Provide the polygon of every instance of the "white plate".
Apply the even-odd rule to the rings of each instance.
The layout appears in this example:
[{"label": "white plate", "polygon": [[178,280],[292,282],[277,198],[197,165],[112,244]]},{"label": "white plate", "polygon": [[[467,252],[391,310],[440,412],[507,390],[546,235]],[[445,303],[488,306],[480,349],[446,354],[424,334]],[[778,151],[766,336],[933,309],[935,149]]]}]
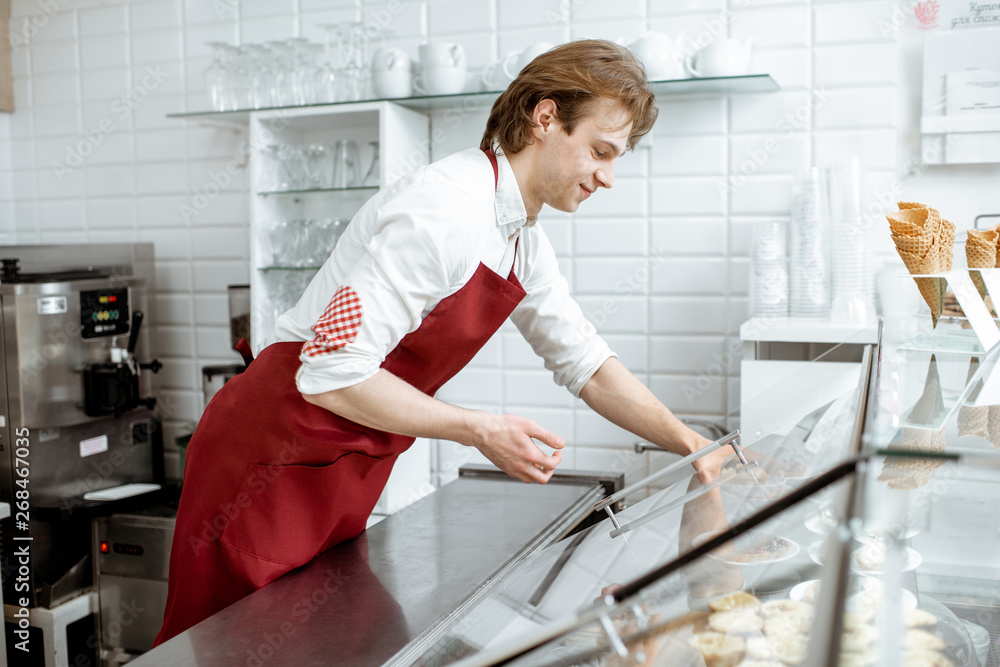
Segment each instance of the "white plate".
[{"label": "white plate", "polygon": [[[905,589],[900,589],[900,600],[903,610],[914,609],[917,607],[917,601],[914,595],[909,591]],[[864,592],[859,592],[849,598],[846,605],[847,612],[856,612],[861,610],[861,605],[863,600],[866,595]],[[877,602],[879,598],[874,598]]]},{"label": "white plate", "polygon": [[[910,527],[901,532],[903,534],[896,535],[900,531],[894,530],[887,531],[890,535],[894,535],[899,539],[909,539],[915,536],[921,532],[921,529],[917,527]],[[882,533],[875,531],[866,531],[856,539],[860,542],[864,543],[879,539]]]},{"label": "white plate", "polygon": [[805,599],[806,589],[813,584],[818,584],[821,580],[815,579],[813,580],[809,580],[801,583],[792,588],[789,594],[789,598],[796,601],[799,601],[812,602]]},{"label": "white plate", "polygon": [[770,564],[787,560],[797,555],[800,549],[798,543],[786,537],[780,536],[776,536],[786,541],[789,546],[785,554],[779,557],[768,559],[749,562],[735,561],[719,557],[710,552],[708,556],[724,562],[747,567],[766,566]]},{"label": "white plate", "polygon": [[821,535],[826,535],[837,525],[836,518],[831,516],[833,523],[829,523],[821,512],[819,511],[808,514],[804,521],[805,527],[812,532]]},{"label": "white plate", "polygon": [[[922,558],[920,554],[911,548],[904,546],[904,566],[901,571],[906,572],[916,569],[922,562]],[[822,554],[825,545],[825,541],[820,541],[811,545],[808,550],[811,560],[819,565],[823,564]],[[855,559],[858,552],[857,550],[851,553],[851,567],[854,572],[861,574],[866,574],[877,575],[883,572],[880,570],[866,570],[861,568],[857,563]]]},{"label": "white plate", "polygon": [[[922,562],[922,556],[912,548],[904,547],[904,563],[901,572],[907,572],[916,569]],[[851,554],[851,567],[854,572],[861,574],[866,574],[875,575],[882,574],[882,570],[867,570],[860,567],[856,561],[857,550]]]}]

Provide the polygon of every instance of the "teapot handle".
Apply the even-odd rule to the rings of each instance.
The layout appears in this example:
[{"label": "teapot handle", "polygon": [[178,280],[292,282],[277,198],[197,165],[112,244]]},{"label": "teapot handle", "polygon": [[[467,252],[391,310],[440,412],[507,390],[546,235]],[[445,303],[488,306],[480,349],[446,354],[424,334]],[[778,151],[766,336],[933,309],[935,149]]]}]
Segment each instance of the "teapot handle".
[{"label": "teapot handle", "polygon": [[687,72],[692,76],[698,78],[702,78],[702,75],[696,70],[693,65],[693,60],[696,54],[688,54],[684,59],[684,67]]},{"label": "teapot handle", "polygon": [[466,58],[464,49],[461,44],[454,44],[451,49],[452,62],[455,67],[464,67]]}]

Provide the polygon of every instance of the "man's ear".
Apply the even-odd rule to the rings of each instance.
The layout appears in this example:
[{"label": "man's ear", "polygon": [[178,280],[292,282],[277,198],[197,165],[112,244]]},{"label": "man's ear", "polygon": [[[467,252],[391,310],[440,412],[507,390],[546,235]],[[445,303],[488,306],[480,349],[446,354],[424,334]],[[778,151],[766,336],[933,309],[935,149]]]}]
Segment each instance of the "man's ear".
[{"label": "man's ear", "polygon": [[535,127],[532,128],[532,134],[537,139],[542,139],[558,128],[559,124],[557,113],[557,107],[555,101],[549,98],[545,98],[537,103],[533,113],[532,118]]}]

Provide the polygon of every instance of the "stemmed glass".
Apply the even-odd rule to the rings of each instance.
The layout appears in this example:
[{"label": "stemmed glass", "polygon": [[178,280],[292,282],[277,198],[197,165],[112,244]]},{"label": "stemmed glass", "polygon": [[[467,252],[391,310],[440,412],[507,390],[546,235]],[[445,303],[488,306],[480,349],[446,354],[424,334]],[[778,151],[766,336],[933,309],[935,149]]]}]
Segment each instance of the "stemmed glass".
[{"label": "stemmed glass", "polygon": [[360,185],[367,187],[375,187],[379,186],[379,172],[380,168],[379,163],[379,141],[372,141],[368,143],[372,146],[373,155],[371,164]]},{"label": "stemmed glass", "polygon": [[208,42],[207,44],[212,50],[212,61],[204,72],[205,83],[211,109],[217,111],[228,110],[227,90],[228,70],[226,61],[228,45],[222,42]]},{"label": "stemmed glass", "polygon": [[308,39],[304,38],[289,38],[286,40],[288,56],[287,62],[291,73],[291,105],[300,106],[307,104],[309,83],[308,79],[307,56]]}]

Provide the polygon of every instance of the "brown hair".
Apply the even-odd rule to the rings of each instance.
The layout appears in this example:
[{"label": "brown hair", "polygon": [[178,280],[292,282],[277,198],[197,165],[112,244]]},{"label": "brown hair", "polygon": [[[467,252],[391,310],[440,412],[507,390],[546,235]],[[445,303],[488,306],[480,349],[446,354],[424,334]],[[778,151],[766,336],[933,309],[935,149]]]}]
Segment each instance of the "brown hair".
[{"label": "brown hair", "polygon": [[557,118],[569,135],[590,110],[590,105],[599,98],[609,98],[620,103],[633,123],[626,147],[631,150],[640,138],[650,131],[657,117],[653,94],[647,85],[644,67],[627,48],[605,40],[580,40],[558,46],[540,55],[527,65],[493,104],[480,148],[492,147],[494,139],[498,140],[503,151],[508,154],[515,154],[531,143],[530,129],[536,125],[531,118],[535,108],[543,98],[555,101]]}]

